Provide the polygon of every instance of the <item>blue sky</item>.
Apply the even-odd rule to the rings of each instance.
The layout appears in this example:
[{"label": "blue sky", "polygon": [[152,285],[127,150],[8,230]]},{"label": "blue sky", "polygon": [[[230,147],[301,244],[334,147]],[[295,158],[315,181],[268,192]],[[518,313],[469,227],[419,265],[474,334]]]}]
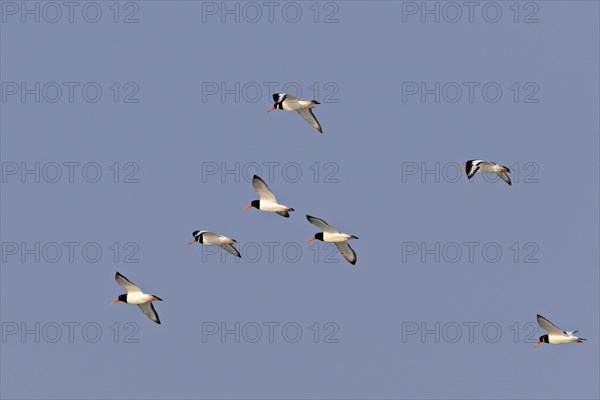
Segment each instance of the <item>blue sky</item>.
[{"label": "blue sky", "polygon": [[[0,271],[2,338],[0,394],[5,398],[591,398],[599,397],[599,180],[598,3],[557,1],[477,3],[470,22],[469,10],[428,1],[429,10],[439,10],[439,23],[416,2],[277,2],[271,11],[261,3],[140,1],[130,3],[96,2],[97,6],[78,4],[69,23],[69,9],[39,8],[39,23],[17,3],[2,2],[1,54],[2,267]],[[304,242],[319,230],[306,221],[305,214],[320,217],[338,229],[361,238],[351,242],[359,260],[353,268],[329,245]],[[116,270],[164,301],[155,304],[163,325],[152,324],[135,306],[109,303],[124,291],[113,281]],[[294,112],[264,112],[272,106],[271,94],[285,88],[321,102],[314,111],[325,132],[321,136]],[[257,197],[249,181],[258,170],[281,202],[296,209],[289,219],[243,207]],[[452,173],[466,160],[483,158],[511,167],[512,186],[477,175],[472,183]],[[586,344],[532,347],[542,332],[533,323],[538,312],[566,330],[578,330]],[[245,261],[188,243],[196,229],[212,230],[236,239]]]}]

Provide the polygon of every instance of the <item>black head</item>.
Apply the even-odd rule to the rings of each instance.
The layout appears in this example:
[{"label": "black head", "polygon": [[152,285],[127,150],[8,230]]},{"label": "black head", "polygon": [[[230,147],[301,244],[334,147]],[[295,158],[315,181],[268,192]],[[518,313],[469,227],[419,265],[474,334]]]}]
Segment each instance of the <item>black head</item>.
[{"label": "black head", "polygon": [[323,238],[323,232],[319,232],[314,235],[315,240],[316,239],[321,241],[325,240]]},{"label": "black head", "polygon": [[260,209],[260,200],[254,200],[243,209],[247,210],[252,207],[257,208],[255,209]]},{"label": "black head", "polygon": [[118,299],[122,302],[127,303],[127,294],[123,294],[119,295]]},{"label": "black head", "polygon": [[287,96],[286,95],[285,93],[280,93],[276,94],[273,94],[273,98],[274,102],[275,102],[273,107],[277,109],[283,109],[283,105],[282,104],[285,100]]},{"label": "black head", "polygon": [[534,345],[534,349],[535,348],[542,343],[549,343],[549,339],[548,335],[542,335],[544,336],[540,336],[538,342]]},{"label": "black head", "polygon": [[202,243],[202,231],[201,233],[198,229],[191,234],[193,235],[194,239],[190,244],[194,242],[197,242]]}]

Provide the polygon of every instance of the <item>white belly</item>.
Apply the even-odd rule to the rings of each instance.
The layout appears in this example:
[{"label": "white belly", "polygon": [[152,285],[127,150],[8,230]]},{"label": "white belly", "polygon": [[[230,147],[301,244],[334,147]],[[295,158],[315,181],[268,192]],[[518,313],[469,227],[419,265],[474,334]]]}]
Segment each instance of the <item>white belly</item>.
[{"label": "white belly", "polygon": [[295,111],[306,108],[313,102],[302,100],[291,102],[287,100],[282,103],[282,105],[284,110],[289,111]]},{"label": "white belly", "polygon": [[265,202],[261,201],[260,204],[260,209],[264,211],[277,212],[287,211],[290,207],[276,203],[269,202]]},{"label": "white belly", "polygon": [[552,344],[560,344],[573,343],[577,341],[577,338],[575,337],[564,336],[560,335],[560,336],[549,335],[549,343]]},{"label": "white belly", "polygon": [[326,242],[342,242],[346,241],[350,239],[350,235],[348,235],[344,233],[334,233],[324,232],[323,236],[323,240]]},{"label": "white belly", "polygon": [[132,304],[142,304],[147,302],[151,300],[152,296],[147,294],[141,293],[129,293],[127,296],[127,303]]}]

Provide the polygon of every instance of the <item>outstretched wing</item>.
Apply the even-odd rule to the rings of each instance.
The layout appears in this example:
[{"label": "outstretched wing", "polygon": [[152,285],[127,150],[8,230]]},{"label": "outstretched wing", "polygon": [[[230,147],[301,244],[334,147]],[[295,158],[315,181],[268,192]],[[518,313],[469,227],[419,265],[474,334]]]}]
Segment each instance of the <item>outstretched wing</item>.
[{"label": "outstretched wing", "polygon": [[560,335],[566,335],[565,332],[548,320],[542,316],[538,314],[537,317],[537,321],[540,326],[541,327],[549,333],[547,334]]},{"label": "outstretched wing", "polygon": [[237,249],[230,244],[223,244],[219,246],[224,249],[224,250],[233,255],[237,257],[241,258],[241,256]]},{"label": "outstretched wing", "polygon": [[320,133],[323,133],[322,129],[320,124],[314,115],[311,108],[304,108],[296,111],[312,126]]},{"label": "outstretched wing", "polygon": [[314,217],[307,215],[306,216],[308,221],[312,224],[320,228],[325,232],[332,233],[339,233],[339,232],[327,224],[324,220]]},{"label": "outstretched wing", "polygon": [[337,242],[336,245],[341,254],[343,255],[345,259],[353,265],[355,265],[357,258],[356,254],[354,251],[347,242]]},{"label": "outstretched wing", "polygon": [[[286,93],[282,95],[286,96],[285,97],[286,102],[287,101],[294,102],[298,102],[300,99],[297,97]],[[277,101],[276,99],[275,101]]]},{"label": "outstretched wing", "polygon": [[479,170],[479,163],[483,160],[470,160],[466,162],[466,164],[465,168],[468,179],[471,179],[475,173]]},{"label": "outstretched wing", "polygon": [[118,272],[117,272],[115,276],[115,279],[117,283],[121,286],[126,289],[127,293],[142,293],[141,289],[134,284],[130,281],[124,276]]},{"label": "outstretched wing", "polygon": [[218,234],[214,232],[207,231],[203,231],[202,236],[203,244],[212,245],[219,245],[221,242],[223,236]]},{"label": "outstretched wing", "polygon": [[268,186],[261,178],[256,175],[254,175],[252,183],[254,190],[259,194],[260,200],[266,202],[277,203],[276,198]]},{"label": "outstretched wing", "polygon": [[511,180],[507,173],[503,172],[502,173],[498,173],[498,174],[502,180],[504,180],[507,184],[512,185]]},{"label": "outstretched wing", "polygon": [[152,302],[148,301],[150,302],[147,302],[142,304],[138,304],[139,307],[142,312],[150,319],[158,324],[161,324],[159,317],[156,311],[153,306]]}]

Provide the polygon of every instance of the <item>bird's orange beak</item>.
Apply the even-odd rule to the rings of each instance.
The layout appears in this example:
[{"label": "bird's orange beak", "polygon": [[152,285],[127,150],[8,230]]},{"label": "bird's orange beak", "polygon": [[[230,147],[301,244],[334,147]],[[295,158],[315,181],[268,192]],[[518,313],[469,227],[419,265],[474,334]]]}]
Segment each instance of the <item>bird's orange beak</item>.
[{"label": "bird's orange beak", "polygon": [[114,305],[115,304],[120,301],[118,298],[114,300],[110,303]]},{"label": "bird's orange beak", "polygon": [[245,210],[247,210],[252,207],[252,204],[247,205],[244,209]]},{"label": "bird's orange beak", "polygon": [[307,243],[312,241],[316,239],[316,237],[313,237],[307,240],[306,241]]},{"label": "bird's orange beak", "polygon": [[466,166],[461,166],[460,170],[461,169],[462,170],[466,170]]},{"label": "bird's orange beak", "polygon": [[159,300],[155,297],[154,297],[150,300],[152,301],[156,301]]},{"label": "bird's orange beak", "polygon": [[266,111],[269,112],[270,112],[276,109],[276,107],[274,106],[272,107],[268,110]]},{"label": "bird's orange beak", "polygon": [[197,241],[195,239],[191,241],[187,244],[190,245],[191,245],[195,243]]},{"label": "bird's orange beak", "polygon": [[539,344],[540,346],[541,341],[539,340],[538,340],[534,347],[535,349]]}]

